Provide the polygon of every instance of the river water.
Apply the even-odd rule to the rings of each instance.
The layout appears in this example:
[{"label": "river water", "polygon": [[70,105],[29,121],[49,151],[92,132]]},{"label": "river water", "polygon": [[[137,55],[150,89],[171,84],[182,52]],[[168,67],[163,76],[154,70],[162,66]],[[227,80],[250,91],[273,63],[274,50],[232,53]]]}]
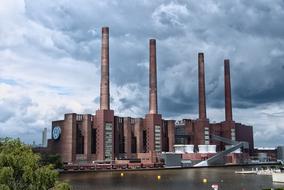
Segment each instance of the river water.
[{"label": "river water", "polygon": [[[255,190],[267,188],[284,188],[284,184],[277,184],[272,182],[272,176],[263,176],[251,174],[243,175],[245,174],[235,174],[235,170],[240,170],[243,168],[237,167],[228,167],[226,168],[219,168],[179,169],[163,170],[141,171],[127,171],[123,172],[124,176],[121,176],[121,172],[116,171],[112,172],[89,172],[69,173],[61,174],[60,176],[61,180],[68,181],[72,186],[74,190],[186,190],[206,190],[213,189],[211,186],[216,183],[219,187],[219,190]],[[202,182],[207,178],[207,183]],[[161,176],[158,181],[157,176]]]}]

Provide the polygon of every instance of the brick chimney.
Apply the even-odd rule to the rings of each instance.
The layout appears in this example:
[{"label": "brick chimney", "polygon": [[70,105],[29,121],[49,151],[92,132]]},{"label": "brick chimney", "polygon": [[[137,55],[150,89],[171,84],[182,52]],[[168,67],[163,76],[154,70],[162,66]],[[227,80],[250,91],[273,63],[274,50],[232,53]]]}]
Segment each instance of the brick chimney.
[{"label": "brick chimney", "polygon": [[149,77],[149,114],[156,114],[158,113],[157,98],[157,78],[156,59],[156,40],[154,39],[150,39],[149,45],[150,47],[150,55],[149,66],[150,70]]},{"label": "brick chimney", "polygon": [[110,105],[109,101],[110,97],[109,88],[109,28],[107,27],[103,27],[102,30],[102,37],[101,56],[101,74],[100,93],[100,110],[108,110],[110,109]]},{"label": "brick chimney", "polygon": [[224,77],[225,95],[225,117],[226,121],[231,121],[233,120],[232,113],[232,109],[231,94],[231,90],[230,73],[230,63],[229,59],[225,59],[224,62]]},{"label": "brick chimney", "polygon": [[199,119],[204,120],[207,118],[206,115],[206,103],[205,86],[205,77],[204,60],[204,54],[202,53],[198,53],[198,74],[199,92]]}]

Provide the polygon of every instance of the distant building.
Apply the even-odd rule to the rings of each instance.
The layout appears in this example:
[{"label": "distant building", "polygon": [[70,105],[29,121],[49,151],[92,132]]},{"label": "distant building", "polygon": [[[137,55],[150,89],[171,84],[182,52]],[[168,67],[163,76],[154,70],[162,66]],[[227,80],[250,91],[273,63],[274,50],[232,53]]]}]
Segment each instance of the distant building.
[{"label": "distant building", "polygon": [[42,132],[42,147],[47,147],[47,128],[44,128]]},{"label": "distant building", "polygon": [[[101,64],[100,103],[100,107],[95,114],[83,114],[69,113],[65,114],[64,119],[52,122],[52,138],[48,142],[48,150],[52,153],[56,153],[61,155],[63,162],[74,163],[78,162],[109,161],[119,159],[139,159],[144,162],[158,162],[157,157],[163,152],[174,152],[174,144],[192,144],[195,152],[200,151],[197,147],[205,149],[197,156],[201,159],[208,157],[206,153],[208,149],[213,153],[212,147],[217,147],[217,151],[221,151],[225,150],[225,143],[212,139],[212,135],[219,136],[234,141],[246,141],[249,145],[248,153],[253,151],[253,127],[237,123],[233,119],[231,97],[230,70],[230,65],[229,60],[224,60],[224,65],[225,121],[218,123],[210,123],[206,115],[205,76],[204,53],[198,53],[198,71],[199,93],[199,119],[184,119],[180,121],[170,120],[165,120],[158,111],[156,51],[156,39],[150,39],[149,44],[149,111],[144,118],[121,117],[114,115],[114,110],[110,110],[109,71],[109,28],[105,26],[102,30]],[[209,149],[207,145],[213,145]]]},{"label": "distant building", "polygon": [[269,147],[256,147],[254,150],[254,159],[259,161],[262,162],[276,161],[277,159],[277,148]]},{"label": "distant building", "polygon": [[278,146],[277,149],[277,160],[282,160],[280,161],[284,162],[284,146]]},{"label": "distant building", "polygon": [[36,147],[37,146],[34,140],[33,139],[32,146],[32,147]]}]

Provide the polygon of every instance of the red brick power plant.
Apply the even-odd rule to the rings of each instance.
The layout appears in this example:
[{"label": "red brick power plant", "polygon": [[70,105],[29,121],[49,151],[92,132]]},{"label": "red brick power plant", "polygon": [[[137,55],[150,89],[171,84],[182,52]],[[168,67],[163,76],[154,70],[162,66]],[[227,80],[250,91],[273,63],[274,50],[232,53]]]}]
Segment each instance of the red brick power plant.
[{"label": "red brick power plant", "polygon": [[224,62],[225,100],[225,121],[218,123],[210,123],[206,115],[205,65],[204,56],[203,52],[198,54],[199,114],[199,119],[184,119],[179,121],[163,119],[162,115],[158,111],[157,76],[156,39],[150,39],[149,44],[149,111],[144,118],[121,117],[114,115],[114,110],[110,110],[109,53],[109,27],[102,27],[101,64],[100,99],[100,109],[96,111],[95,115],[91,114],[83,114],[69,113],[65,114],[64,120],[52,121],[52,138],[48,142],[48,150],[52,153],[60,155],[63,162],[70,163],[78,163],[82,162],[87,163],[126,160],[139,160],[144,163],[152,163],[159,162],[159,158],[162,152],[174,152],[179,146],[190,145],[194,148],[192,152],[184,152],[183,159],[197,159],[202,160],[214,153],[201,150],[206,146],[211,146],[216,147],[217,152],[225,150],[227,146],[224,142],[213,139],[212,135],[218,136],[235,141],[247,141],[250,147],[242,152],[247,153],[253,150],[253,132],[252,127],[237,123],[233,120],[232,113],[231,87],[230,78],[230,62],[226,59]]}]

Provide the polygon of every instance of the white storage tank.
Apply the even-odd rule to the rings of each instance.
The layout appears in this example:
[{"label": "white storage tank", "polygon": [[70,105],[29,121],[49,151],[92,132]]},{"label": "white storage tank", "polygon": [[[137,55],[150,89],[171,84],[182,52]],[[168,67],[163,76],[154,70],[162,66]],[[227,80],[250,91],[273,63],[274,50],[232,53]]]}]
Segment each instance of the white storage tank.
[{"label": "white storage tank", "polygon": [[199,154],[200,153],[208,153],[208,145],[198,145]]},{"label": "white storage tank", "polygon": [[185,151],[185,145],[174,145],[174,149],[175,153],[184,153]]},{"label": "white storage tank", "polygon": [[194,145],[185,145],[185,153],[194,153]]},{"label": "white storage tank", "polygon": [[208,145],[208,153],[216,153],[216,145]]}]

